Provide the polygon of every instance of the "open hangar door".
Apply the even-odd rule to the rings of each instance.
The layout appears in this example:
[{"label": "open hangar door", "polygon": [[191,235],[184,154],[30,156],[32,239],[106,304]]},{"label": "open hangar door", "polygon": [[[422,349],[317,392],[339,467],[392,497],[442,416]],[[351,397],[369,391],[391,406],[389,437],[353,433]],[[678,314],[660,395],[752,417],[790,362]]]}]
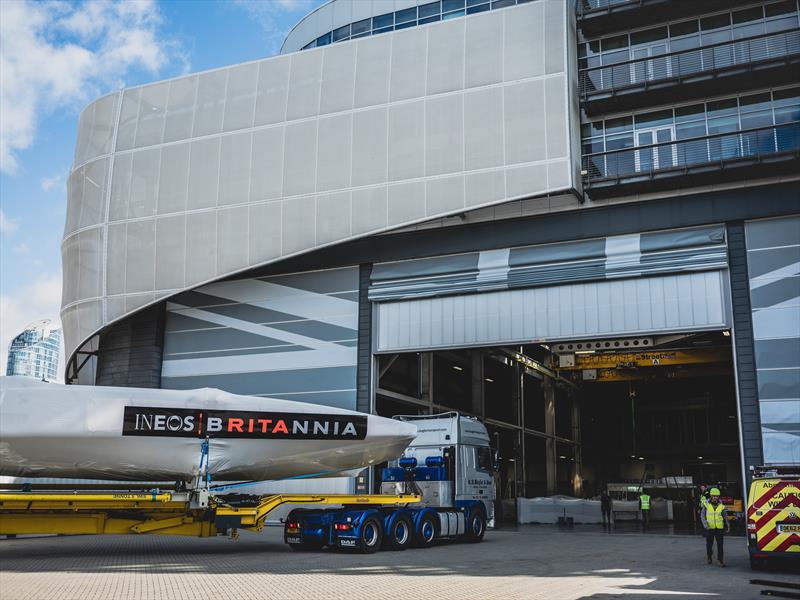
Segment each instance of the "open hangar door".
[{"label": "open hangar door", "polygon": [[[369,294],[374,307],[374,409],[379,415],[418,414],[456,410],[482,418],[492,432],[499,457],[497,478],[500,513],[514,519],[518,499],[563,494],[586,498],[610,483],[636,485],[667,472],[673,477],[691,477],[693,481],[739,480],[735,389],[729,332],[730,318],[724,227],[709,227],[480,252],[374,265]],[[618,357],[639,342],[649,351],[670,353],[670,359],[647,357],[637,362]],[[644,455],[645,428],[657,427],[662,454]],[[584,368],[588,351],[605,358],[614,367]],[[591,342],[604,345],[577,355],[566,346]],[[594,452],[598,444],[606,449],[601,461]],[[725,444],[725,453],[716,455],[717,442]],[[700,438],[701,428],[712,437]]]}]

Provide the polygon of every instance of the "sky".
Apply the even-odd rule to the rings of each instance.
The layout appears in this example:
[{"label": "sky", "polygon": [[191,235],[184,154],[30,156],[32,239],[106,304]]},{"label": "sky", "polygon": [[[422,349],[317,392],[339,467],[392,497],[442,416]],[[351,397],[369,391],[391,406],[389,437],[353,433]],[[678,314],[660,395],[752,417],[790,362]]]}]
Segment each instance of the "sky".
[{"label": "sky", "polygon": [[61,293],[61,262],[60,247],[66,212],[66,180],[72,163],[79,111],[95,98],[119,88],[275,55],[286,33],[301,18],[324,0],[184,0],[58,1],[0,0],[0,375],[5,373],[8,344],[29,322],[44,318],[58,319]]}]

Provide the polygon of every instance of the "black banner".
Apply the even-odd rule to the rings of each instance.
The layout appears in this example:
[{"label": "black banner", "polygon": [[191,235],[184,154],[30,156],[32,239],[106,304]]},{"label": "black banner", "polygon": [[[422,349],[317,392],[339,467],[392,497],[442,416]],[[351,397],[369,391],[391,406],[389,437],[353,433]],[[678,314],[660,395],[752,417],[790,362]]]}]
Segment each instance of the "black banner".
[{"label": "black banner", "polygon": [[363,440],[367,433],[367,415],[346,415],[299,413],[211,410],[150,407],[137,407],[125,406],[122,435],[129,436],[237,438],[246,439],[313,439],[336,440]]}]

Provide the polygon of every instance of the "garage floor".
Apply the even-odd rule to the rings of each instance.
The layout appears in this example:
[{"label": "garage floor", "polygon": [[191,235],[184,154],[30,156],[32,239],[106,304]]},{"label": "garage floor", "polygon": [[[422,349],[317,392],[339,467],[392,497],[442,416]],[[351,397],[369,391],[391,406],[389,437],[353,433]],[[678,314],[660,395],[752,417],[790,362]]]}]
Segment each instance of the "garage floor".
[{"label": "garage floor", "polygon": [[50,600],[183,599],[293,599],[314,600],[318,598],[466,599],[689,598],[759,598],[763,587],[749,584],[751,578],[797,582],[797,575],[775,572],[754,574],[749,569],[743,537],[727,539],[728,568],[706,565],[701,536],[628,533],[606,534],[594,528],[561,532],[550,526],[525,526],[518,529],[491,531],[481,545],[453,544],[398,553],[382,552],[371,556],[334,553],[295,554],[282,544],[280,528],[271,528],[263,534],[243,534],[239,540],[178,538],[151,536],[55,537],[0,540],[0,597],[4,600],[46,599]]}]

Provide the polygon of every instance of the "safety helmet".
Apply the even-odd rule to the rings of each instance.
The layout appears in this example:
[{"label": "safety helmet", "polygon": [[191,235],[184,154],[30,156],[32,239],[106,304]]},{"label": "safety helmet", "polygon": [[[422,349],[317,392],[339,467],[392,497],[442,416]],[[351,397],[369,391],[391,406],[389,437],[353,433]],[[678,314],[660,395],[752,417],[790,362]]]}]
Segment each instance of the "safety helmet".
[{"label": "safety helmet", "polygon": [[710,496],[720,496],[721,494],[720,490],[719,489],[715,487],[716,488],[711,488],[711,490],[709,492]]}]

